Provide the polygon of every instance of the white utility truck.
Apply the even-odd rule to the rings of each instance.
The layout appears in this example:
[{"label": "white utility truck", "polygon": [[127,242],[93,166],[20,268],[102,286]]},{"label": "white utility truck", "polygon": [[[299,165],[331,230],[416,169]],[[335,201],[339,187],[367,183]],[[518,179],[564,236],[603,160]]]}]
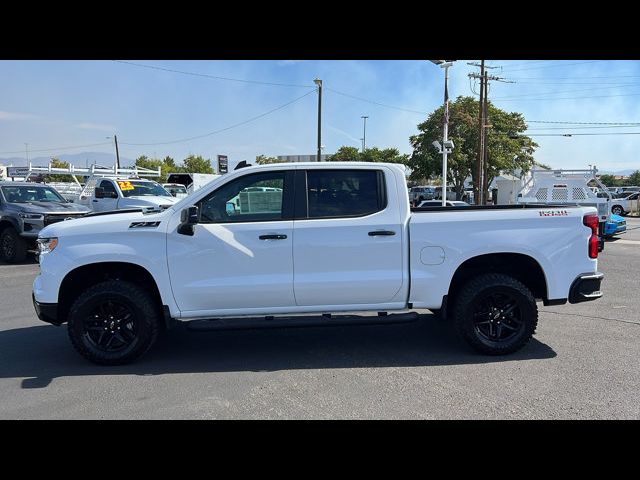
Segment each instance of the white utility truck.
[{"label": "white utility truck", "polygon": [[[530,176],[517,196],[517,203],[539,205],[543,204],[591,206],[597,208],[599,222],[603,224],[610,219],[612,199],[611,194],[607,188],[597,177],[597,168],[588,169],[559,169],[555,170],[539,169],[531,170]],[[588,185],[591,181],[596,182],[604,196],[600,197]]]},{"label": "white utility truck", "polygon": [[[61,175],[69,175],[74,182],[44,182],[56,189],[64,198],[74,203],[86,206],[92,210],[98,212],[136,208],[165,209],[179,200],[174,197],[159,184],[144,177],[161,177],[160,168],[154,170],[140,167],[122,168],[115,166],[109,168],[94,166],[83,168],[71,166],[67,167],[37,167],[30,164],[28,168],[27,180],[34,175],[45,177],[52,174]],[[77,178],[83,176],[83,183]]]},{"label": "white utility truck", "polygon": [[[549,306],[599,299],[603,274],[597,271],[598,241],[596,208],[588,207],[520,205],[410,208],[403,167],[387,163],[315,162],[247,167],[229,173],[161,212],[105,212],[48,226],[39,235],[40,271],[33,284],[33,302],[39,319],[57,325],[67,322],[70,340],[81,356],[100,364],[123,364],[138,358],[152,346],[160,330],[183,320],[194,329],[232,329],[262,326],[305,325],[407,321],[419,317],[415,309],[429,309],[454,322],[459,333],[475,350],[487,354],[506,354],[522,348],[533,335],[538,321],[537,300]],[[378,316],[336,315],[343,312],[377,312]]]}]

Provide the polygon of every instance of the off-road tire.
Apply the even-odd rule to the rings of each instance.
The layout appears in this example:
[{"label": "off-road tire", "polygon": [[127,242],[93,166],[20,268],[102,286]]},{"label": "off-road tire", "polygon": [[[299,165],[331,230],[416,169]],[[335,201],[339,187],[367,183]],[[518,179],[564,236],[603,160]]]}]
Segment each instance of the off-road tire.
[{"label": "off-road tire", "polygon": [[19,236],[16,230],[12,227],[8,227],[4,229],[0,235],[0,254],[7,263],[16,263],[24,261],[27,255],[27,244],[25,240]]},{"label": "off-road tire", "polygon": [[[536,329],[538,320],[537,304],[530,290],[522,283],[509,275],[503,274],[492,273],[481,275],[470,280],[462,287],[455,300],[453,318],[457,332],[473,349],[481,353],[491,355],[502,355],[512,353],[522,348],[530,340]],[[500,297],[511,297],[516,306],[520,323],[519,329],[508,339],[493,341],[487,338],[480,330],[476,322],[485,318],[480,310],[487,308],[477,306],[496,294]],[[516,324],[511,322],[511,326]]]},{"label": "off-road tire", "polygon": [[[73,302],[68,315],[68,333],[71,341],[77,352],[91,362],[102,365],[119,365],[129,363],[139,358],[149,350],[156,340],[160,329],[161,315],[159,306],[150,293],[138,285],[130,282],[118,280],[109,280],[89,287]],[[92,327],[91,321],[87,320],[97,308],[105,304],[108,300],[129,309],[135,330],[134,338],[128,346],[118,351],[107,351],[95,344],[88,332],[87,328]]]}]

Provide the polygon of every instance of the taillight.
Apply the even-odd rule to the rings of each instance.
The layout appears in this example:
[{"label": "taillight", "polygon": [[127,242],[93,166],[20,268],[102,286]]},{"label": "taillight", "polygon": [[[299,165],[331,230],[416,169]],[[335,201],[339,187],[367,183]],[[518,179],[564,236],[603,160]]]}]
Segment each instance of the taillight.
[{"label": "taillight", "polygon": [[598,254],[598,250],[599,240],[598,236],[599,218],[597,214],[588,214],[583,217],[583,224],[591,229],[592,233],[589,239],[588,248],[588,253],[590,258],[597,258]]}]

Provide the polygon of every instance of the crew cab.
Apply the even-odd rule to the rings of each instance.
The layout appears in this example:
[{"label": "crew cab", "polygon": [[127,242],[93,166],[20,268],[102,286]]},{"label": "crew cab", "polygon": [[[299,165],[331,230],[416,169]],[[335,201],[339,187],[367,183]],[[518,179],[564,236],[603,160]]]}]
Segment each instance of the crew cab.
[{"label": "crew cab", "polygon": [[172,196],[168,191],[155,181],[141,178],[97,178],[93,192],[85,192],[81,195],[78,203],[85,205],[97,212],[134,208],[151,207],[165,209],[174,204],[178,199]]},{"label": "crew cab", "polygon": [[[453,322],[463,339],[480,353],[495,355],[514,352],[524,346],[534,333],[538,319],[537,300],[549,306],[599,299],[603,274],[597,271],[598,241],[598,218],[594,207],[514,205],[410,208],[403,168],[387,163],[317,162],[255,166],[233,171],[161,212],[128,211],[93,214],[85,218],[48,226],[40,234],[40,272],[33,284],[34,309],[41,320],[58,325],[66,322],[72,345],[88,360],[101,364],[123,364],[142,356],[153,344],[160,330],[170,328],[178,321],[229,328],[300,324],[369,323],[373,315],[356,316],[353,312],[377,312],[379,321],[402,321],[417,317],[416,309],[428,309]],[[343,318],[335,315],[352,312]]]}]

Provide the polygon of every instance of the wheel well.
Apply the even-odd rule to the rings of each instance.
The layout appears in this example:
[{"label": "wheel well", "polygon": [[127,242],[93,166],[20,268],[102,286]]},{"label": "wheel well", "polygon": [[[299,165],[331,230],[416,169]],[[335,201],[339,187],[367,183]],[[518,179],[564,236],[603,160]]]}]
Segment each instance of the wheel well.
[{"label": "wheel well", "polygon": [[153,277],[145,268],[135,264],[122,262],[102,262],[78,267],[67,274],[61,284],[58,296],[58,314],[61,321],[65,321],[69,310],[73,303],[83,291],[92,286],[107,280],[125,280],[141,286],[151,293],[160,311],[163,303],[156,283]]},{"label": "wheel well", "polygon": [[501,273],[509,275],[518,280],[530,289],[534,298],[547,300],[547,286],[543,270],[537,261],[531,257],[523,254],[509,253],[499,253],[482,255],[468,259],[459,266],[452,279],[449,290],[448,302],[453,302],[458,291],[468,280],[480,274],[489,273]]}]

